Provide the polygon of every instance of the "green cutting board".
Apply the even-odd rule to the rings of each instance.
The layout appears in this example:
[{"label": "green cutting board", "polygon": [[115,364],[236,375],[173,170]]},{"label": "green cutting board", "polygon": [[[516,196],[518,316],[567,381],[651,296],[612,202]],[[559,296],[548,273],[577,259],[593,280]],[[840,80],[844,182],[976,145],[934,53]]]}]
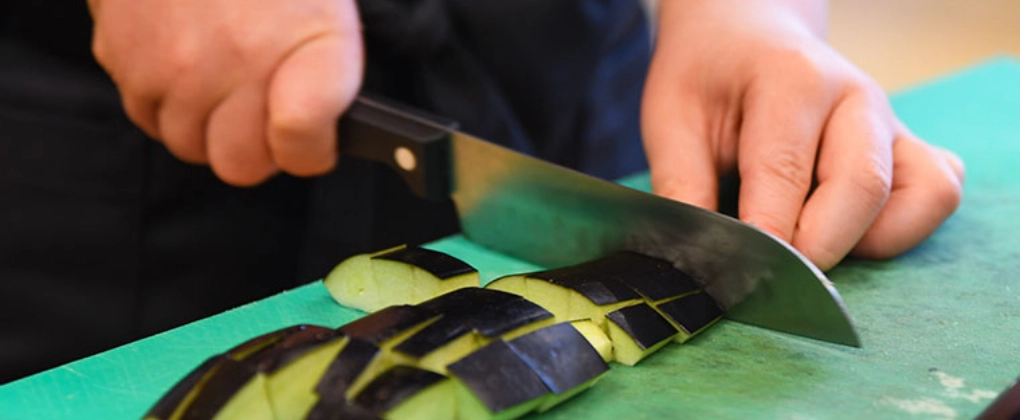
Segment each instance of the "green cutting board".
[{"label": "green cutting board", "polygon": [[[729,321],[722,322],[688,344],[670,346],[633,368],[616,365],[605,379],[575,399],[537,418],[629,419],[700,418],[874,419],[879,418],[972,418],[1020,373],[1020,161],[1020,62],[1002,57],[894,97],[896,111],[916,133],[932,142],[958,151],[968,166],[964,205],[932,238],[914,250],[892,261],[846,261],[828,274],[843,296],[860,332],[864,348],[849,348],[777,333]],[[339,326],[363,314],[334,304],[320,283],[316,282],[261,301],[0,387],[0,419],[138,419],[170,386],[206,358],[261,333],[299,323]],[[485,279],[512,272],[531,271],[539,267],[491,253],[457,236],[430,245],[435,249],[447,251],[480,268]],[[647,176],[626,180],[631,187],[648,188]]]}]

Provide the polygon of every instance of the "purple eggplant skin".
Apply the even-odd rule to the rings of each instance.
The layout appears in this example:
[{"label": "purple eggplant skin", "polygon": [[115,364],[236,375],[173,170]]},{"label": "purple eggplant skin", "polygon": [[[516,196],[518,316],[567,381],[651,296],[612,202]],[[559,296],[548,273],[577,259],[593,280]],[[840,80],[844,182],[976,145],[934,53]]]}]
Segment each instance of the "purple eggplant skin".
[{"label": "purple eggplant skin", "polygon": [[345,338],[343,334],[329,328],[318,326],[303,326],[303,329],[286,337],[275,345],[246,362],[256,364],[258,372],[265,373],[272,373],[322,344],[335,340]]},{"label": "purple eggplant skin", "polygon": [[242,360],[268,348],[294,333],[302,331],[309,326],[302,324],[288,327],[261,335],[232,348],[226,352],[226,355],[236,360]]},{"label": "purple eggplant skin", "polygon": [[201,391],[182,414],[182,418],[207,418],[215,415],[236,391],[259,372],[258,360],[264,360],[265,355],[284,342],[296,335],[306,334],[310,331],[329,331],[329,328],[307,325],[295,325],[258,336],[242,343],[221,354],[206,360],[171,388],[146,414],[146,418],[167,418],[172,415],[194,387],[205,381]]},{"label": "purple eggplant skin", "polygon": [[234,395],[238,391],[258,373],[257,365],[231,359],[226,359],[212,377],[208,380],[199,393],[191,402],[181,416],[181,420],[201,420],[212,419],[226,404]]},{"label": "purple eggplant skin", "polygon": [[377,345],[433,318],[438,315],[433,311],[410,305],[397,305],[388,307],[349,323],[339,328],[338,331],[351,337],[361,339]]},{"label": "purple eggplant skin", "polygon": [[621,281],[619,277],[611,273],[601,271],[600,266],[591,262],[567,267],[527,274],[527,277],[541,279],[557,285],[569,288],[583,295],[597,305],[604,305],[617,303],[629,300],[640,299],[640,295]]},{"label": "purple eggplant skin", "polygon": [[976,417],[976,420],[995,420],[1004,419],[1015,420],[1020,419],[1020,378],[1018,378],[987,407]]},{"label": "purple eggplant skin", "polygon": [[605,271],[614,274],[625,284],[649,300],[657,301],[683,295],[697,291],[701,286],[693,277],[675,267],[667,261],[630,251],[625,251],[603,258],[599,268]]},{"label": "purple eggplant skin", "polygon": [[462,336],[472,332],[472,325],[459,316],[442,316],[441,318],[422,329],[393,348],[394,351],[416,358],[421,358]]},{"label": "purple eggplant skin", "polygon": [[[250,340],[233,350],[242,349],[235,354],[246,356],[239,361],[229,357],[220,363],[219,367],[207,381],[198,394],[183,413],[181,418],[191,420],[213,418],[235,394],[239,390],[259,373],[270,373],[286,363],[299,357],[319,344],[337,338],[336,332],[326,327],[311,325],[296,325]],[[258,348],[256,340],[260,339],[270,343]]]},{"label": "purple eggplant skin", "polygon": [[380,416],[347,400],[336,400],[326,403],[324,403],[320,400],[305,417],[306,420],[334,420],[338,419],[347,420],[383,420]]},{"label": "purple eggplant skin", "polygon": [[398,365],[381,374],[367,385],[354,399],[355,404],[364,408],[371,412],[381,416],[392,409],[398,406],[421,391],[440,382],[449,379],[444,375],[430,371],[410,366]]},{"label": "purple eggplant skin", "polygon": [[475,311],[480,307],[503,304],[508,301],[523,299],[519,295],[486,288],[470,287],[455,290],[415,305],[424,310],[444,315],[451,315]]},{"label": "purple eggplant skin", "polygon": [[551,391],[529,365],[504,341],[495,341],[447,367],[451,376],[455,377],[469,389],[486,407],[490,412],[497,413],[520,404],[548,395]]},{"label": "purple eggplant skin", "polygon": [[501,335],[512,331],[518,328],[537,322],[553,318],[553,314],[544,308],[524,298],[499,304],[482,307],[473,315],[466,317],[466,322],[470,323],[475,331],[488,338],[497,338]]},{"label": "purple eggplant skin", "polygon": [[607,372],[609,367],[589,341],[569,323],[559,323],[529,333],[506,342],[511,348],[541,379],[546,386],[555,394],[565,393]]},{"label": "purple eggplant skin", "polygon": [[645,303],[640,303],[635,305],[622,308],[606,315],[609,320],[613,322],[631,337],[643,349],[648,349],[663,341],[673,338],[679,331],[657,312]]},{"label": "purple eggplant skin", "polygon": [[528,277],[543,279],[555,284],[570,288],[580,293],[598,305],[612,304],[643,297],[652,301],[662,300],[694,292],[701,287],[693,277],[677,269],[664,260],[629,251],[622,251],[602,258],[571,266],[528,274]]},{"label": "purple eggplant skin", "polygon": [[464,274],[475,272],[478,270],[461,260],[448,254],[414,246],[409,246],[404,248],[380,255],[372,257],[374,259],[382,259],[405,263],[418,267],[428,272],[442,280]]},{"label": "purple eggplant skin", "polygon": [[358,377],[373,360],[381,354],[380,348],[371,342],[351,337],[348,342],[328,367],[314,389],[320,398],[319,404],[334,404],[340,401],[347,401],[346,392]]},{"label": "purple eggplant skin", "polygon": [[703,292],[662,303],[656,306],[656,308],[683,328],[687,334],[692,334],[700,330],[723,315],[723,311],[712,297],[706,293]]},{"label": "purple eggplant skin", "polygon": [[[439,310],[442,314],[438,320],[424,328],[395,347],[394,350],[413,357],[420,358],[464,335],[475,332],[489,338],[496,338],[517,328],[554,317],[552,313],[530,301],[516,295],[499,292],[501,297],[492,304],[482,305],[463,305],[461,300],[448,300],[448,305]],[[465,293],[463,297],[470,298],[472,293]]]}]

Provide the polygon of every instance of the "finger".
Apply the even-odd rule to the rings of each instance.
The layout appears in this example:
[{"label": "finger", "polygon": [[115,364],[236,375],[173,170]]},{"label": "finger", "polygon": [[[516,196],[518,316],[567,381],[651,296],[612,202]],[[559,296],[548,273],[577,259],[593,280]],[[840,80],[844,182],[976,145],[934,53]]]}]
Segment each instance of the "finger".
[{"label": "finger", "polygon": [[962,198],[962,161],[960,167],[959,176],[945,155],[912,135],[906,134],[900,136],[894,145],[894,173],[892,191],[887,203],[852,252],[855,256],[878,259],[893,257],[914,247],[933,233],[941,223],[953,213],[959,205]]},{"label": "finger", "polygon": [[183,161],[195,164],[208,164],[206,137],[210,114],[218,106],[234,83],[218,76],[215,68],[204,66],[188,73],[175,84],[161,103],[158,113],[158,118],[161,140],[172,154]]},{"label": "finger", "polygon": [[884,100],[863,95],[849,97],[838,105],[826,126],[819,152],[816,174],[818,183],[801,212],[791,244],[822,269],[827,270],[839,262],[858,242],[875,219],[890,194],[893,172],[892,144],[894,133],[887,121],[891,113],[881,111],[886,107]]},{"label": "finger", "polygon": [[130,120],[149,137],[157,141],[161,140],[160,128],[158,122],[158,112],[161,102],[161,95],[155,94],[137,94],[121,93],[122,105],[129,120]]},{"label": "finger", "polygon": [[936,146],[930,146],[943,157],[958,180],[962,183],[965,179],[965,166],[961,158],[955,153],[949,150]]},{"label": "finger", "polygon": [[785,83],[781,80],[771,85],[748,93],[745,102],[744,118],[739,140],[738,165],[741,182],[739,197],[739,218],[786,241],[791,241],[797,220],[811,184],[817,149],[823,126],[831,105],[831,101],[823,86],[812,86],[810,82],[800,84],[793,81]]},{"label": "finger", "polygon": [[269,95],[269,119],[268,138],[272,159],[280,169],[297,176],[309,176],[327,172],[335,165],[337,158],[336,121],[356,96],[362,77],[361,41],[348,39],[335,35],[314,39],[301,46],[285,59],[273,75]]},{"label": "finger", "polygon": [[653,192],[659,195],[714,211],[718,204],[718,173],[709,138],[705,129],[706,117],[692,94],[686,94],[678,89],[670,89],[652,85],[654,79],[649,79],[650,86],[642,106],[642,130],[647,158],[649,162]]},{"label": "finger", "polygon": [[210,115],[207,130],[207,151],[210,165],[218,177],[228,184],[239,186],[251,186],[261,183],[278,171],[272,161],[265,132],[266,110],[265,92],[262,83],[248,83],[233,91]]}]

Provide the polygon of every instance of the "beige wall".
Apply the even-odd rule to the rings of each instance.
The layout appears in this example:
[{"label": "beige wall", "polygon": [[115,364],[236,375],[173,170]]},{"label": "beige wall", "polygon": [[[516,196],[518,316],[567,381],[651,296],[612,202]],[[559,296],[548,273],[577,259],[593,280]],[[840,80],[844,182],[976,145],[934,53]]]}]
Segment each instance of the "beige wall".
[{"label": "beige wall", "polygon": [[[896,90],[955,70],[989,57],[1005,54],[1020,56],[1020,0],[830,0],[831,17],[829,38],[832,45],[870,74],[887,90]],[[669,0],[642,0],[651,5]]]},{"label": "beige wall", "polygon": [[832,0],[831,6],[830,43],[878,80],[887,90],[895,90],[946,73],[989,57],[1004,54],[1020,55],[1020,0]]}]

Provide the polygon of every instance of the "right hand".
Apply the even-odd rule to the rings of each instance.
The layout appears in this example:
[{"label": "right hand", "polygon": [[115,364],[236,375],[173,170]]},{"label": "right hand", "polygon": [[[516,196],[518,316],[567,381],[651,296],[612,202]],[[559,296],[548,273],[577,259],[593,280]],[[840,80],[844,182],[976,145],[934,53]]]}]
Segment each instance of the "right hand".
[{"label": "right hand", "polygon": [[117,0],[88,0],[94,21],[93,51],[97,59],[117,85],[128,117],[150,136],[163,142],[170,152],[185,162],[210,165],[218,177],[231,185],[248,186],[261,183],[281,170],[297,176],[310,176],[330,171],[337,161],[336,121],[360,90],[364,61],[360,25],[355,0],[169,0],[159,1]]}]

